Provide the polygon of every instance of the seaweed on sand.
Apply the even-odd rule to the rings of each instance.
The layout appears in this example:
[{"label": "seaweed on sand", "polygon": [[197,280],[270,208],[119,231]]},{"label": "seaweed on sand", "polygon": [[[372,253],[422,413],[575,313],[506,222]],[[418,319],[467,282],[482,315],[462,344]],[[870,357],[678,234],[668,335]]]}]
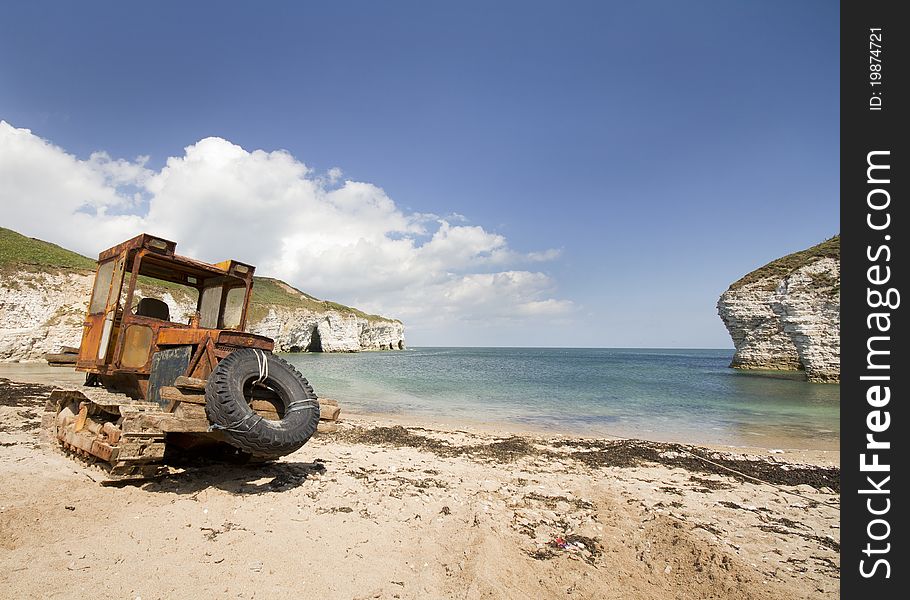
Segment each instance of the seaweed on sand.
[{"label": "seaweed on sand", "polygon": [[443,457],[466,457],[471,459],[509,463],[524,457],[558,459],[569,458],[591,468],[629,468],[654,463],[701,474],[720,475],[742,482],[760,481],[777,485],[795,486],[805,484],[817,489],[827,487],[836,492],[840,490],[840,472],[838,468],[785,463],[761,458],[727,454],[693,446],[626,439],[609,440],[571,439],[546,440],[515,436],[471,444],[457,445],[446,440],[414,433],[412,429],[397,425],[368,428],[354,427],[338,435],[344,440],[354,443],[416,448]]}]

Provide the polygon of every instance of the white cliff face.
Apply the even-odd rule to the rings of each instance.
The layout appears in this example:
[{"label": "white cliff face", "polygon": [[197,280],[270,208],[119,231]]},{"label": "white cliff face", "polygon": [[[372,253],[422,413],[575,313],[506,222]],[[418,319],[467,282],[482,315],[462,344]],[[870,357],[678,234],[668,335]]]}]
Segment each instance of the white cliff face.
[{"label": "white cliff face", "polygon": [[790,337],[784,330],[781,320],[773,310],[771,305],[775,297],[774,289],[768,291],[769,281],[763,279],[734,290],[727,290],[720,298],[717,309],[731,336],[736,349],[731,367],[743,369],[796,370],[801,368],[798,351]]},{"label": "white cliff face", "polygon": [[282,306],[272,306],[265,317],[251,326],[249,331],[275,339],[275,352],[323,351],[328,352],[355,352],[363,350],[404,349],[404,325],[398,321],[369,319],[336,311],[317,312],[303,309],[294,309]]},{"label": "white cliff face", "polygon": [[780,320],[784,331],[794,344],[809,380],[820,382],[839,382],[840,321],[839,317],[840,303],[839,287],[840,281],[840,263],[828,257],[794,271],[782,281],[775,292],[771,307]]},{"label": "white cliff face", "polygon": [[[61,270],[55,273],[21,271],[11,274],[0,274],[0,361],[35,361],[43,359],[44,354],[58,352],[61,346],[80,346],[82,325],[91,291],[94,273],[71,270]],[[317,311],[276,305],[269,307],[265,317],[249,323],[248,331],[274,338],[276,352],[324,351],[329,352],[355,352],[363,350],[404,349],[404,325],[397,321],[364,317],[335,310]],[[159,297],[169,305],[172,321],[186,323],[195,309],[195,303],[187,296],[176,297],[172,292],[148,295]],[[137,288],[138,295],[144,295],[141,288]]]},{"label": "white cliff face", "polygon": [[0,274],[0,361],[40,360],[45,353],[57,353],[62,345],[79,347],[88,296],[91,292],[93,275],[80,272],[63,271],[56,273],[32,272],[19,272],[12,275]]},{"label": "white cliff face", "polygon": [[818,382],[839,382],[839,354],[840,263],[838,258],[828,256],[809,260],[785,273],[771,270],[767,276],[747,277],[749,283],[732,285],[719,299],[717,309],[733,340],[736,351],[730,367],[745,369],[804,370],[809,381]]}]

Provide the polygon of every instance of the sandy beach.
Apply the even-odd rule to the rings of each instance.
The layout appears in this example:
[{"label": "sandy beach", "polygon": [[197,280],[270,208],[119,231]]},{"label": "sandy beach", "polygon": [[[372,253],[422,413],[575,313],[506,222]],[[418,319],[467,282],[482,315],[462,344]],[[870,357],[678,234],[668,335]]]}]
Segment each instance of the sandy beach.
[{"label": "sandy beach", "polygon": [[248,466],[198,461],[180,466],[172,476],[138,485],[101,486],[99,474],[38,441],[40,412],[53,385],[78,386],[82,375],[41,365],[1,365],[0,388],[0,598],[192,598],[204,595],[235,598],[600,598],[633,599],[710,598],[762,599],[838,597],[839,561],[838,455],[836,451],[708,448],[651,442],[570,437],[489,425],[478,426],[344,413],[338,433],[317,436],[299,451],[271,464]]}]

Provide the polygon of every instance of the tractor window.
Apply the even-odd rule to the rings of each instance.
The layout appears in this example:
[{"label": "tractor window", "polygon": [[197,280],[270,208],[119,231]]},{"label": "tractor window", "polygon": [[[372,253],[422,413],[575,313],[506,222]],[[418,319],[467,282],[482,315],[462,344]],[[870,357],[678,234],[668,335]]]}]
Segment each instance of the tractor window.
[{"label": "tractor window", "polygon": [[204,288],[201,299],[200,314],[200,327],[207,328],[217,328],[222,292],[222,285],[216,285]]},{"label": "tractor window", "polygon": [[242,287],[235,287],[228,290],[226,298],[223,320],[223,327],[227,329],[237,329],[240,325],[246,292],[246,288]]},{"label": "tractor window", "polygon": [[116,260],[110,260],[99,266],[95,281],[89,312],[89,314],[96,314],[104,312],[108,299],[110,286],[111,286]]}]

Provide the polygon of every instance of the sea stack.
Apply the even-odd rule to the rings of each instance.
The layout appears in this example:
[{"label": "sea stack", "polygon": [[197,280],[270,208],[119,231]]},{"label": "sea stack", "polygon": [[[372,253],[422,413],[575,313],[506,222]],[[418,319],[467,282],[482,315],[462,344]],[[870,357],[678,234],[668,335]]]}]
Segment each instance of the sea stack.
[{"label": "sea stack", "polygon": [[820,244],[775,260],[749,273],[732,284],[721,296],[717,305],[718,313],[729,331],[736,349],[731,367],[741,369],[802,370],[810,382],[838,383],[840,379],[840,320],[840,241],[838,235]]}]

